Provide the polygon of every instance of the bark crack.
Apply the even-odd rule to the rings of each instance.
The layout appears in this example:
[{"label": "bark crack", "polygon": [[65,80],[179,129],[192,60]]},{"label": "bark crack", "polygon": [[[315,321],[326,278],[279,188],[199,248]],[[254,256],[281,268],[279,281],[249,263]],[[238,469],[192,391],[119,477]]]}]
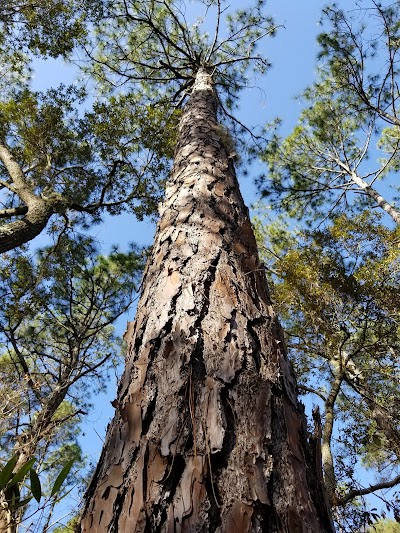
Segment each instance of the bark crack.
[{"label": "bark crack", "polygon": [[146,435],[149,430],[151,423],[153,420],[156,409],[157,399],[157,395],[158,391],[156,385],[154,385],[155,393],[154,391],[154,396],[151,400],[148,406],[144,417],[142,420],[142,430],[141,435],[142,437]]},{"label": "bark crack", "polygon": [[210,457],[211,468],[208,476],[206,477],[205,482],[209,503],[208,515],[209,519],[209,533],[215,533],[219,528],[222,524],[220,506],[221,500],[218,488],[218,484],[214,472],[211,459]]},{"label": "bark crack", "polygon": [[267,317],[262,316],[247,320],[247,329],[254,344],[254,347],[252,351],[252,354],[257,372],[259,372],[261,367],[261,359],[262,349],[261,344],[258,333],[255,330],[256,327],[265,325],[267,321]]},{"label": "bark crack", "polygon": [[[123,480],[115,498],[113,505],[113,509],[112,520],[108,527],[107,531],[111,533],[118,533],[118,523],[120,516],[122,516],[123,507],[129,488],[131,477],[132,468],[136,461],[139,450],[138,445],[134,450],[131,456],[128,467],[125,470],[123,476]],[[130,508],[132,504],[131,500],[129,507]],[[100,519],[99,526],[101,522]]]}]

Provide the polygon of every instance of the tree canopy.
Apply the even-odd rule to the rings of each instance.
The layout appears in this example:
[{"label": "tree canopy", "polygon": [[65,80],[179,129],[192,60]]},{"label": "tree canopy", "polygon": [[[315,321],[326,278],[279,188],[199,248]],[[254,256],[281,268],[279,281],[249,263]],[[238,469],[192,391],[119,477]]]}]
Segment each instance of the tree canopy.
[{"label": "tree canopy", "polygon": [[57,214],[53,228],[62,225],[78,224],[84,227],[100,220],[103,212],[120,214],[122,207],[134,213],[138,218],[154,213],[169,163],[173,139],[172,120],[166,129],[167,135],[161,140],[154,134],[162,126],[161,109],[155,110],[150,106],[140,106],[136,96],[116,96],[105,102],[94,103],[92,111],[79,112],[84,96],[83,92],[73,87],[59,87],[43,93],[32,92],[28,88],[17,91],[0,104],[1,117],[0,130],[0,181],[3,207],[0,211],[0,250],[4,252],[31,240],[47,227],[52,216]]},{"label": "tree canopy", "polygon": [[360,209],[364,206],[380,207],[399,225],[400,212],[397,206],[399,189],[395,176],[399,157],[398,128],[400,121],[398,117],[398,59],[400,51],[399,7],[396,2],[386,5],[373,1],[360,3],[354,10],[346,11],[335,6],[325,8],[323,20],[328,29],[319,35],[320,57],[317,81],[303,93],[305,108],[294,131],[284,140],[275,132],[263,156],[269,168],[268,181],[260,178],[259,183],[263,195],[271,199],[275,208],[283,209],[298,219],[322,220],[331,214]]}]

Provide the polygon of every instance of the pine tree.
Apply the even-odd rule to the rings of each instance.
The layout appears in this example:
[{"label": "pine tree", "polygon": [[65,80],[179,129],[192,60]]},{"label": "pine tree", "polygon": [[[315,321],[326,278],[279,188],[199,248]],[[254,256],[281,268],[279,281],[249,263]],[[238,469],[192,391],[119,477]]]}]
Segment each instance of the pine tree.
[{"label": "pine tree", "polygon": [[286,355],[281,330],[273,312],[248,213],[240,193],[231,156],[226,144],[226,133],[217,120],[218,100],[210,67],[198,66],[188,102],[181,117],[172,173],[167,185],[152,253],[146,268],[135,322],[130,325],[126,335],[129,345],[125,371],[119,386],[115,416],[109,427],[105,444],[96,472],[89,488],[81,527],[83,532],[96,531],[225,531],[324,532],[333,531],[323,489],[319,454],[307,443],[307,431],[302,406],[298,403],[295,379]]},{"label": "pine tree", "polygon": [[399,132],[400,119],[398,115],[400,38],[399,17],[399,2],[378,2],[374,0],[362,0],[350,9],[340,9],[336,3],[323,9],[324,32],[318,36],[320,60],[317,65],[317,81],[303,92],[304,108],[292,133],[284,140],[274,133],[263,155],[268,165],[268,179],[259,178],[260,188],[271,204],[299,220],[320,221],[344,212],[356,213],[365,208],[383,210],[395,224],[400,225],[399,192],[397,176],[399,165]]}]

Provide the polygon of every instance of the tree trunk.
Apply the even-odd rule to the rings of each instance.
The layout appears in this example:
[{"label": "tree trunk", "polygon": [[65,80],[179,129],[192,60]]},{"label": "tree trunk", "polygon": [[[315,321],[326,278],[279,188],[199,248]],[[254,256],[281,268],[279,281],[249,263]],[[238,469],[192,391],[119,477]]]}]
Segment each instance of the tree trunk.
[{"label": "tree trunk", "polygon": [[105,445],[96,472],[88,490],[81,532],[253,532],[259,531],[292,533],[333,531],[320,477],[308,445],[304,412],[297,400],[295,379],[286,357],[281,330],[273,312],[248,213],[240,193],[232,162],[223,141],[228,136],[216,119],[217,101],[210,74],[200,69],[182,117],[173,170],[168,184],[152,253],[145,271],[142,293],[135,322],[130,324],[126,335],[129,345],[125,371],[120,383],[115,417],[109,426]]}]

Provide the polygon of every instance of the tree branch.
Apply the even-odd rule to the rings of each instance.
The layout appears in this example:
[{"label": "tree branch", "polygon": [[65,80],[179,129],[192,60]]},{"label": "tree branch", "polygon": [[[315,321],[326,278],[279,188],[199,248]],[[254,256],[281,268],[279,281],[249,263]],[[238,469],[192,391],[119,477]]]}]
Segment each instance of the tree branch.
[{"label": "tree branch", "polygon": [[339,166],[348,172],[349,175],[355,184],[371,198],[376,202],[378,206],[382,208],[386,213],[390,215],[395,222],[400,226],[400,212],[373,188],[359,176],[358,176],[356,172],[350,169],[348,165],[344,164],[340,159],[335,160]]},{"label": "tree branch", "polygon": [[369,487],[361,489],[353,489],[349,491],[346,495],[336,499],[335,506],[343,506],[351,500],[357,497],[366,495],[371,494],[379,490],[391,488],[400,483],[400,475],[399,475],[389,481],[383,482],[378,483],[374,485],[370,485]]},{"label": "tree branch", "polygon": [[28,213],[28,209],[27,206],[18,206],[20,207],[10,208],[0,210],[0,218],[11,218],[15,216],[24,215]]},{"label": "tree branch", "polygon": [[25,179],[24,173],[5,143],[0,142],[0,160],[4,165],[13,183],[12,188],[8,186],[21,200],[26,206],[26,216],[21,220],[11,222],[0,227],[0,253],[6,252],[15,248],[29,241],[41,233],[54,211],[50,203],[35,194]]}]

